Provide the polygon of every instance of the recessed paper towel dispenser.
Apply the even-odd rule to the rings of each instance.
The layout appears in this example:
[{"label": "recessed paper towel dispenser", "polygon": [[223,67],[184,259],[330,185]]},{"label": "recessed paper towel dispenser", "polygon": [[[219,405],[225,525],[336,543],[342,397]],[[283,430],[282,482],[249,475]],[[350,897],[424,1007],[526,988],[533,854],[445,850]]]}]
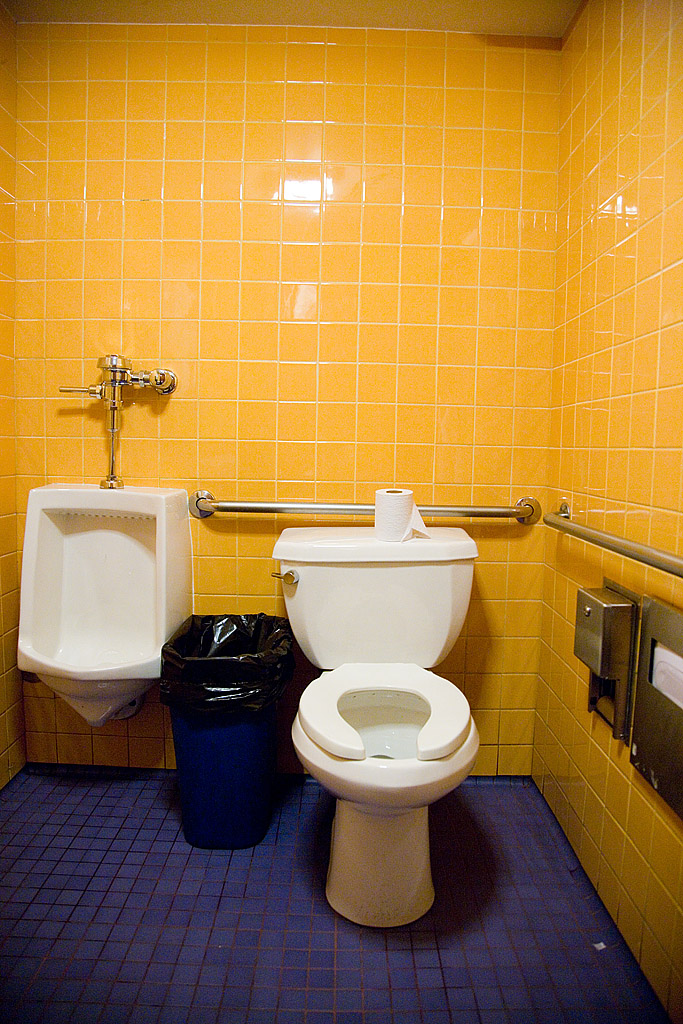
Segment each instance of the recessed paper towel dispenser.
[{"label": "recessed paper towel dispenser", "polygon": [[590,711],[595,711],[611,726],[614,737],[628,743],[629,736],[635,630],[637,622],[637,603],[621,591],[605,586],[599,589],[587,590],[579,589],[577,596],[575,630],[574,654],[591,669],[588,706]]},{"label": "recessed paper towel dispenser", "polygon": [[644,597],[630,761],[667,803],[683,818],[683,613],[669,605]]}]

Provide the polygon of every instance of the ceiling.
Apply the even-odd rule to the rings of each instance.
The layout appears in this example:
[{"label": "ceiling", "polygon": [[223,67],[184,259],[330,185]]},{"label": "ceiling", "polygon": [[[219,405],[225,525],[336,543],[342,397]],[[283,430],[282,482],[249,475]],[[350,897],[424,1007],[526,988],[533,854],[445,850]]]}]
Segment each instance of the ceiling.
[{"label": "ceiling", "polygon": [[582,0],[3,0],[15,19],[20,22],[79,22],[116,23],[313,25],[317,26],[405,28],[508,35],[562,37]]}]

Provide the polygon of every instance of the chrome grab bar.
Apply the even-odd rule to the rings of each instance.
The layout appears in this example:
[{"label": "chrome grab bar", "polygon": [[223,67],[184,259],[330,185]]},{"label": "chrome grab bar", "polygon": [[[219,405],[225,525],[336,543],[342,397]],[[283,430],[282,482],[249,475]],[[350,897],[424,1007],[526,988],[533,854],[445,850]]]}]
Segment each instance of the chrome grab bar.
[{"label": "chrome grab bar", "polygon": [[[217,513],[240,513],[328,515],[332,516],[343,515],[374,516],[375,505],[358,504],[273,501],[269,502],[253,501],[225,501],[215,499],[212,493],[206,490],[199,490],[190,495],[190,512],[197,518],[205,518]],[[539,502],[534,497],[523,497],[512,506],[418,506],[422,515],[428,517],[513,519],[522,524],[529,525],[535,523],[540,519],[542,512]]]},{"label": "chrome grab bar", "polygon": [[667,551],[629,540],[607,532],[598,530],[572,521],[569,506],[563,502],[557,512],[546,514],[543,518],[544,524],[552,528],[641,563],[679,577],[683,579],[683,558]]}]

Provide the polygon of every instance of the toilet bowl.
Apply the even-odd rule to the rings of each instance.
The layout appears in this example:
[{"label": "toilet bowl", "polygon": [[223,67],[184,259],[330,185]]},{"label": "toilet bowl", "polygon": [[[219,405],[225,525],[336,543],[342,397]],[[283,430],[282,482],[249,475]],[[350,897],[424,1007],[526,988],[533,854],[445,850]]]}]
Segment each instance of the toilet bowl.
[{"label": "toilet bowl", "polygon": [[142,696],[160,676],[162,645],[192,611],[191,547],[187,494],[184,490],[141,487],[105,490],[93,485],[50,485],[29,492],[22,566],[20,617],[17,662],[20,669],[31,672],[74,708],[92,726],[100,726],[113,717],[127,717],[139,708]]},{"label": "toilet bowl", "polygon": [[460,632],[469,601],[476,546],[462,529],[430,529],[429,536],[398,543],[378,541],[370,528],[285,530],[275,546],[274,556],[280,559],[285,602],[295,636],[311,662],[325,671],[304,690],[292,730],[293,745],[305,769],[337,798],[326,890],[328,901],[340,914],[359,924],[378,927],[405,925],[426,913],[434,899],[429,853],[428,806],[460,784],[474,766],[480,740],[466,698],[452,683],[428,670],[444,658]]},{"label": "toilet bowl", "polygon": [[342,915],[357,923],[377,927],[398,926],[417,919],[429,909],[435,899],[429,859],[428,805],[457,787],[472,769],[479,746],[478,735],[466,699],[454,685],[417,665],[388,664],[344,665],[321,676],[304,690],[292,733],[296,752],[307,770],[337,798],[326,890],[327,902]]}]

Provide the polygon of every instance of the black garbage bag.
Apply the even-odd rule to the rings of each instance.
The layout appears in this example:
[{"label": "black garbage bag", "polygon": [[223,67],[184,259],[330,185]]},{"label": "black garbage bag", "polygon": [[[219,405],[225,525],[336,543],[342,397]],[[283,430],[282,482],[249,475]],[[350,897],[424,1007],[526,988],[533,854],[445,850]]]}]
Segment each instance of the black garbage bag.
[{"label": "black garbage bag", "polygon": [[292,649],[293,636],[288,619],[259,613],[247,615],[190,616],[163,647],[160,694],[161,702],[169,706],[199,711],[259,711],[280,698],[293,672],[294,660]]}]

